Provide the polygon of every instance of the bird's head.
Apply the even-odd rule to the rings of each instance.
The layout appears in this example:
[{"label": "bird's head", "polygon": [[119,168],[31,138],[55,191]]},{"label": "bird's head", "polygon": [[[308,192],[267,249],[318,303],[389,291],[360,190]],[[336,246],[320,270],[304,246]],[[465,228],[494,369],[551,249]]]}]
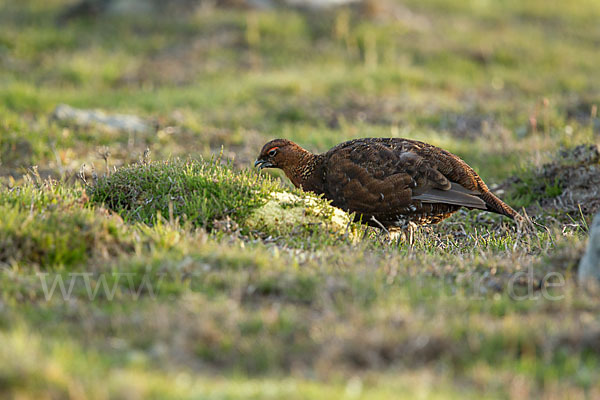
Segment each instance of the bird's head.
[{"label": "bird's head", "polygon": [[254,165],[260,169],[267,168],[279,168],[285,170],[289,168],[295,159],[297,154],[304,151],[300,146],[286,139],[274,139],[264,145]]}]

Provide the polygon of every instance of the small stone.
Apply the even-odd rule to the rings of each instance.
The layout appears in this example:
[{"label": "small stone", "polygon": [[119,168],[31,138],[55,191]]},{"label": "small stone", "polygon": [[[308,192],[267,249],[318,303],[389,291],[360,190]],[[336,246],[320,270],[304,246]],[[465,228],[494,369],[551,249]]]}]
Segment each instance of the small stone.
[{"label": "small stone", "polygon": [[584,255],[579,263],[578,278],[580,284],[587,284],[593,280],[600,285],[600,212],[595,217],[591,226],[588,244]]},{"label": "small stone", "polygon": [[121,131],[139,133],[146,133],[151,132],[152,128],[146,121],[139,117],[131,115],[117,114],[108,114],[100,110],[94,110],[78,109],[65,104],[61,104],[57,106],[52,115],[53,118],[65,124],[70,124],[82,127],[100,127],[110,131]]}]

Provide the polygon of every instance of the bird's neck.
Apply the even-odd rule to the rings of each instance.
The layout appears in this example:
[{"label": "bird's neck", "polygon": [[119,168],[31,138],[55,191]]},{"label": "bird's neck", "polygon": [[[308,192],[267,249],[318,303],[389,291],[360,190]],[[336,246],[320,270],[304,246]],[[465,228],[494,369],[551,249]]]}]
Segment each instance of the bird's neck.
[{"label": "bird's neck", "polygon": [[286,175],[296,187],[300,187],[304,190],[313,192],[318,194],[323,193],[322,186],[322,170],[321,172],[322,159],[322,155],[316,155],[304,149],[300,148],[295,154],[293,158],[284,170]]}]

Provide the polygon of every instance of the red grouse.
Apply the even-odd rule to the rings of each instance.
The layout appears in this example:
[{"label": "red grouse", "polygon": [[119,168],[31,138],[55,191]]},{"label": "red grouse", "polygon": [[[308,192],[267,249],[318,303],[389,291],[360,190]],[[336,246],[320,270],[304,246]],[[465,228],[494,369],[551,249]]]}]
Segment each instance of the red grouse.
[{"label": "red grouse", "polygon": [[280,168],[296,187],[319,194],[330,200],[333,205],[349,212],[353,212],[365,223],[390,230],[406,229],[412,224],[419,225],[437,223],[448,217],[461,207],[484,210],[504,215],[512,219],[521,218],[514,210],[489,191],[487,186],[474,170],[458,157],[440,148],[419,141],[400,138],[364,138],[344,142],[321,154],[313,154],[287,139],[276,139],[266,143],[254,165],[260,168]]}]

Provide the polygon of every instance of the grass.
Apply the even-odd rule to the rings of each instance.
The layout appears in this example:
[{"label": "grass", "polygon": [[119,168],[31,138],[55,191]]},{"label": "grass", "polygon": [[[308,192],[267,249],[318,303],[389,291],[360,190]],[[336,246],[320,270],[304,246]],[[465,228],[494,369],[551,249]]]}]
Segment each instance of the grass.
[{"label": "grass", "polygon": [[140,221],[153,225],[160,214],[172,218],[186,218],[192,225],[212,229],[213,221],[230,216],[237,220],[245,220],[252,210],[265,203],[270,193],[277,189],[277,183],[246,170],[242,173],[233,173],[231,166],[220,166],[219,160],[201,161],[192,161],[171,160],[163,162],[149,162],[120,168],[110,175],[99,179],[97,183],[90,186],[91,201],[104,205],[118,212],[128,221]]},{"label": "grass", "polygon": [[0,231],[0,260],[7,265],[20,265],[27,270],[31,264],[43,267],[68,267],[86,262],[89,258],[100,253],[113,253],[122,248],[133,247],[133,241],[123,242],[119,231],[123,223],[113,218],[106,218],[106,213],[101,210],[93,210],[82,207],[81,190],[66,189],[47,182],[41,187],[30,184],[16,188],[0,195],[0,204],[2,227]]},{"label": "grass", "polygon": [[[313,13],[292,9],[252,10],[213,8],[155,18],[143,15],[86,17],[57,21],[68,0],[0,2],[0,341],[0,395],[18,398],[349,398],[595,398],[600,396],[599,311],[597,293],[583,291],[575,282],[576,267],[586,243],[587,226],[600,201],[592,187],[597,180],[598,160],[577,145],[598,143],[600,88],[593,79],[600,57],[598,52],[600,7],[594,1],[560,2],[541,1],[465,2],[450,0],[383,2]],[[535,225],[521,228],[500,216],[463,210],[440,225],[417,230],[413,244],[389,241],[371,229],[343,223],[343,229],[330,229],[336,217],[321,198],[316,200],[295,189],[278,171],[257,173],[250,168],[263,143],[274,137],[288,137],[315,152],[324,151],[343,140],[365,136],[408,137],[436,144],[464,158],[511,206],[524,209]],[[154,129],[144,133],[122,132],[57,120],[51,113],[59,103],[143,117]],[[266,224],[264,218],[274,214],[282,221],[300,216],[301,226]],[[286,199],[273,206],[274,194]]]}]

